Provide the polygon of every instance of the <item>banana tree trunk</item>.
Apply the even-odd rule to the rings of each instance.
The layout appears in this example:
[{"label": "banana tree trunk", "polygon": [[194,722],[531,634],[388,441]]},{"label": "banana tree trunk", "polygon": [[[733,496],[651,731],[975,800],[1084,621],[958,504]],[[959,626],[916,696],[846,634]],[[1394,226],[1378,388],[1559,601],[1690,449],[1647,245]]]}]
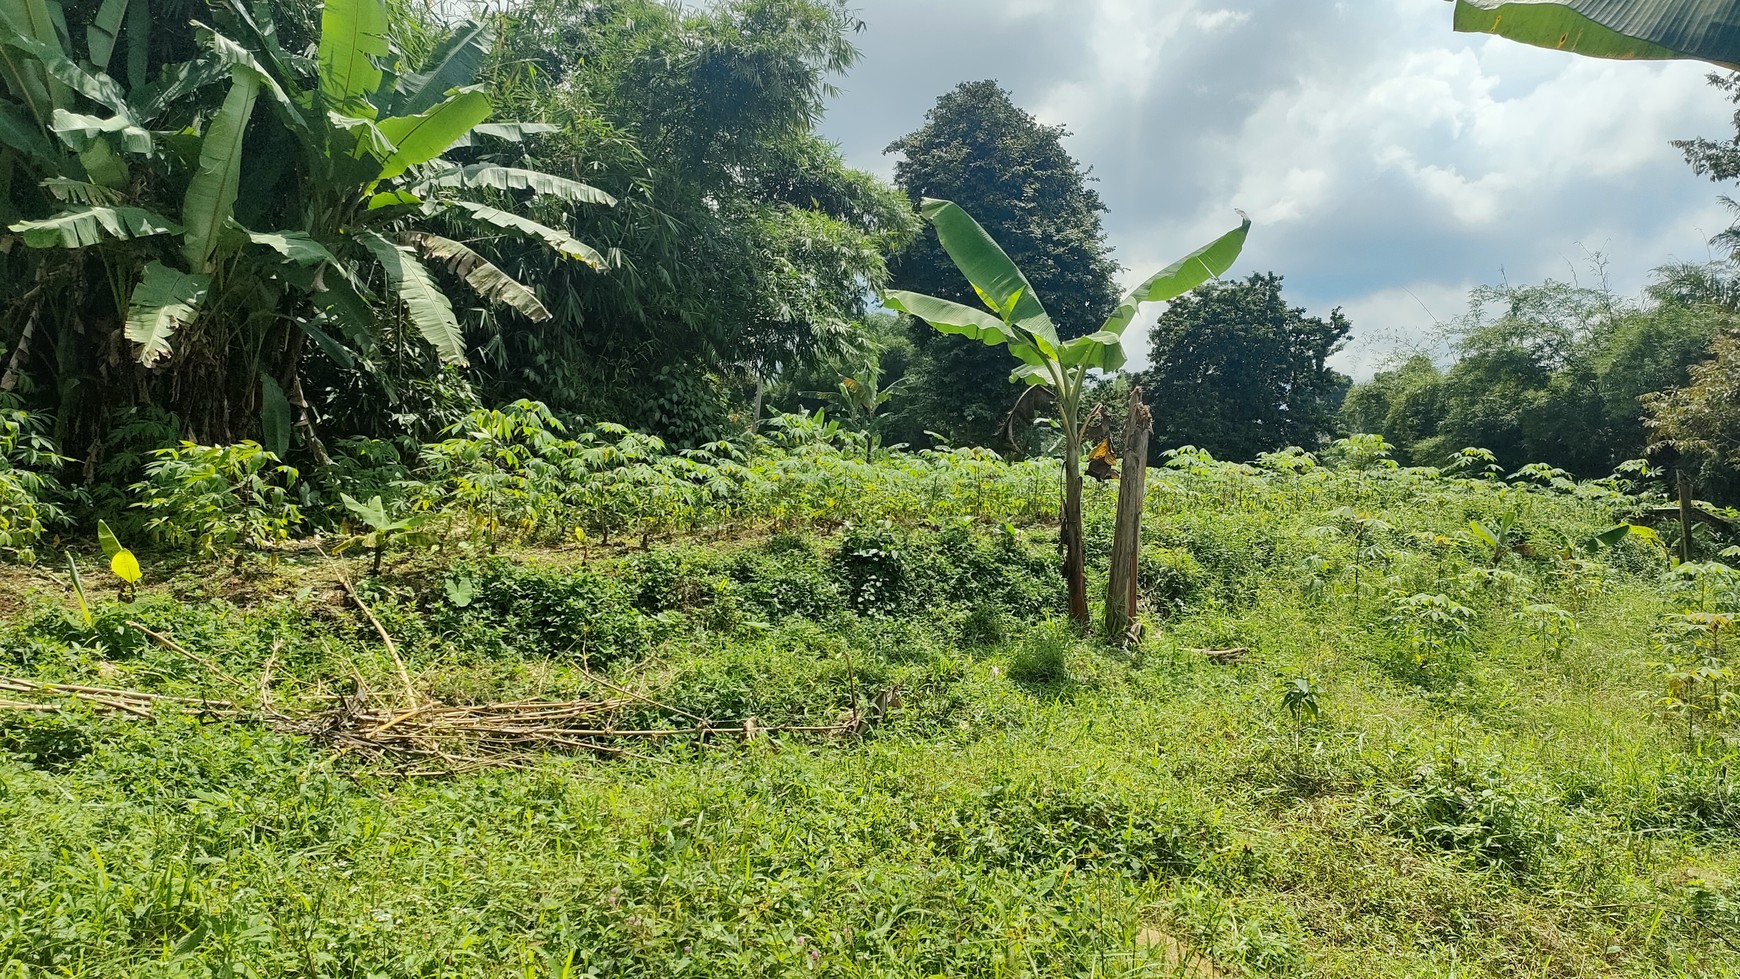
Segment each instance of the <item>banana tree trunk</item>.
[{"label": "banana tree trunk", "polygon": [[1062,518],[1061,541],[1064,558],[1062,571],[1068,587],[1070,618],[1084,630],[1091,627],[1091,618],[1087,601],[1085,575],[1085,549],[1082,516],[1081,436],[1074,417],[1065,416],[1064,493]]}]

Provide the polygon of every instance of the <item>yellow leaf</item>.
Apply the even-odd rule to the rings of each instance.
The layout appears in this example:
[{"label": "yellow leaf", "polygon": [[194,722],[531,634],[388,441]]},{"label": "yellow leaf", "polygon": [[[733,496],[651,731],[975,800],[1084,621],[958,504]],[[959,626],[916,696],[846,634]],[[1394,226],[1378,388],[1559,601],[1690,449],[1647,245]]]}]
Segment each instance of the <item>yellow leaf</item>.
[{"label": "yellow leaf", "polygon": [[118,577],[129,584],[135,584],[142,579],[142,570],[135,556],[128,550],[123,548],[117,551],[111,559],[110,566],[113,573]]}]

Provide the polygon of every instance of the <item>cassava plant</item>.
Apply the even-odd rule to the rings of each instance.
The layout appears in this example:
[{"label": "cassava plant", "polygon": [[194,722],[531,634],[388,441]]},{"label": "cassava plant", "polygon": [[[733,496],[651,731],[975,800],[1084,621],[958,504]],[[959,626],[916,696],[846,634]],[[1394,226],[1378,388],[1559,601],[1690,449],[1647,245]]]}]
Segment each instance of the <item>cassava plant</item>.
[{"label": "cassava plant", "polygon": [[1007,345],[1019,362],[1010,380],[1046,388],[1054,397],[1063,435],[1064,482],[1061,537],[1071,619],[1084,629],[1091,623],[1086,594],[1082,509],[1082,462],[1084,393],[1094,371],[1118,370],[1125,362],[1121,338],[1143,303],[1171,300],[1224,273],[1241,253],[1251,222],[1240,211],[1240,226],[1157,273],[1129,293],[1098,331],[1067,341],[1060,340],[1052,320],[1028,280],[984,229],[958,205],[946,200],[926,199],[919,210],[935,229],[942,246],[973,287],[989,312],[927,295],[904,291],[887,291],[882,298],[886,307],[924,320],[941,332],[965,336],[989,345]]}]

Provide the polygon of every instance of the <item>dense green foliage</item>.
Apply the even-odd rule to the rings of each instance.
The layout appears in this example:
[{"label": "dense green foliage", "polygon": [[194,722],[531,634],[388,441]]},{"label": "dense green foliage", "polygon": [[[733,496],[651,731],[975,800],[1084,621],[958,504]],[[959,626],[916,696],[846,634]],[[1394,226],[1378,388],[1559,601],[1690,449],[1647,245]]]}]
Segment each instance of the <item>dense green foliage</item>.
[{"label": "dense green foliage", "polygon": [[1691,366],[1706,358],[1712,339],[1735,324],[1722,269],[1677,267],[1662,270],[1645,306],[1633,306],[1604,291],[1552,281],[1532,286],[1483,287],[1472,294],[1469,315],[1450,325],[1456,360],[1443,371],[1424,356],[1414,356],[1351,390],[1343,407],[1342,421],[1350,430],[1383,433],[1406,459],[1421,465],[1442,465],[1463,447],[1487,447],[1507,467],[1540,461],[1587,478],[1610,472],[1623,461],[1643,457],[1658,438],[1646,431],[1644,396],[1686,384]]},{"label": "dense green foliage", "polygon": [[908,239],[916,222],[899,192],[845,166],[814,133],[830,77],[852,64],[855,18],[826,0],[745,0],[691,13],[651,0],[588,6],[532,3],[450,27],[387,0],[335,0],[310,14],[220,1],[191,18],[136,0],[115,39],[109,19],[127,3],[73,5],[65,31],[33,17],[42,0],[15,0],[0,27],[9,56],[0,79],[0,190],[10,234],[0,233],[6,367],[0,387],[49,410],[62,444],[104,446],[136,408],[168,409],[184,437],[215,444],[247,437],[318,464],[328,441],[353,435],[426,437],[481,403],[534,395],[564,413],[623,419],[693,445],[733,428],[726,415],[780,373],[864,350],[855,325],[884,274],[884,256]]},{"label": "dense green foliage", "polygon": [[[147,551],[147,579],[130,602],[88,571],[89,619],[62,584],[11,573],[1,582],[0,674],[245,704],[241,717],[197,721],[161,704],[154,720],[98,711],[0,711],[0,959],[21,975],[363,974],[845,976],[1132,974],[1380,976],[1715,975],[1734,969],[1740,808],[1733,783],[1727,640],[1740,582],[1721,564],[1671,569],[1662,546],[1641,537],[1603,546],[1592,537],[1646,501],[1617,483],[1541,485],[1394,467],[1371,440],[1333,445],[1334,468],[1293,451],[1245,467],[1181,453],[1152,478],[1143,601],[1166,628],[1129,649],[1086,643],[1064,624],[1046,522],[1054,518],[1056,463],[1007,464],[965,451],[866,464],[851,434],[793,420],[737,460],[775,488],[797,481],[799,508],[767,500],[646,552],[575,541],[523,551],[514,542],[544,539],[513,498],[440,510],[446,530],[359,586],[418,684],[446,705],[637,694],[624,728],[684,727],[682,711],[718,723],[827,725],[876,695],[878,722],[858,735],[692,736],[630,743],[630,756],[525,755],[519,768],[404,779],[391,763],[337,755],[320,735],[264,728],[258,713],[323,710],[337,696],[394,687],[393,657],[333,583],[366,572],[370,558],[286,557],[234,571]],[[591,442],[524,436],[523,478]],[[1088,542],[1100,558],[1110,531],[1111,492],[1089,493]],[[1497,557],[1468,523],[1507,528]],[[577,487],[644,466],[624,456]],[[494,515],[500,554],[485,554],[484,515]],[[456,440],[495,444],[482,418]],[[840,529],[837,498],[863,517]],[[628,494],[656,501],[656,479]],[[127,622],[173,637],[166,647]]]},{"label": "dense green foliage", "polygon": [[[1197,445],[1222,458],[1248,459],[1289,446],[1316,448],[1336,433],[1335,415],[1351,381],[1326,363],[1345,344],[1351,326],[1338,309],[1326,320],[1287,306],[1281,294],[1281,276],[1254,274],[1241,283],[1212,283],[1171,303],[1150,331],[1151,366],[1138,377],[1155,417],[1154,451]],[[1360,427],[1355,431],[1374,432],[1382,429]]]},{"label": "dense green foliage", "polygon": [[[1063,148],[1064,128],[1042,126],[992,80],[964,84],[940,97],[921,128],[892,143],[886,152],[899,154],[894,180],[915,204],[926,198],[954,201],[982,225],[1043,297],[1059,337],[1067,340],[1093,332],[1118,304],[1116,272],[1100,221],[1104,206],[1081,165]],[[899,439],[921,445],[933,431],[954,442],[1009,448],[1003,429],[1020,391],[1008,385],[1007,355],[963,338],[943,336],[918,323],[911,337],[917,350],[895,421]],[[891,286],[977,307],[978,300],[933,236],[920,236],[891,263]],[[1013,446],[1018,452],[1027,446],[1022,432]]]}]

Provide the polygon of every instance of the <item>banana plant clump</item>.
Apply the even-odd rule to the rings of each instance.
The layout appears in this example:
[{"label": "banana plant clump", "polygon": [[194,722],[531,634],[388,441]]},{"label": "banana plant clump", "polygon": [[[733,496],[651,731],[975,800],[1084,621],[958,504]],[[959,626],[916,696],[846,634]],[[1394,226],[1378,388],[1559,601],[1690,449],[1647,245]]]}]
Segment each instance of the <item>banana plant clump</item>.
[{"label": "banana plant clump", "polygon": [[[488,147],[554,129],[546,125],[497,121],[479,77],[495,39],[488,22],[464,21],[442,38],[427,58],[411,64],[389,40],[387,0],[330,0],[323,5],[314,57],[286,49],[266,9],[233,0],[212,4],[213,25],[195,21],[202,53],[149,79],[143,66],[150,0],[109,0],[84,52],[67,51],[43,0],[11,0],[0,23],[0,89],[23,107],[0,101],[0,135],[60,209],[10,224],[30,247],[87,250],[100,260],[125,315],[124,334],[143,368],[247,371],[267,449],[282,457],[295,425],[312,425],[300,391],[300,359],[306,340],[342,367],[366,366],[393,351],[391,326],[401,321],[446,364],[466,364],[467,345],[452,304],[426,261],[441,264],[485,300],[539,322],[552,317],[534,291],[452,236],[456,230],[537,240],[567,259],[603,270],[606,256],[562,231],[515,213],[517,203],[537,196],[610,207],[616,200],[595,187],[553,174],[497,163]],[[216,109],[191,120],[180,115],[192,94],[227,81],[228,92]],[[132,44],[124,83],[108,73],[123,15]],[[297,193],[285,201],[258,198],[292,170]],[[230,405],[212,406],[210,426],[232,425]],[[133,169],[148,160],[155,180],[134,179]],[[196,375],[218,398],[227,385]]]},{"label": "banana plant clump", "polygon": [[887,291],[882,300],[890,308],[924,320],[941,332],[964,336],[992,346],[1005,344],[1020,362],[1010,379],[1046,389],[1054,397],[1064,437],[1063,456],[1065,471],[1062,535],[1065,579],[1069,585],[1071,618],[1083,628],[1089,623],[1081,510],[1081,459],[1084,437],[1083,396],[1095,371],[1115,371],[1125,365],[1122,336],[1144,303],[1171,300],[1226,272],[1241,252],[1252,222],[1240,212],[1240,226],[1155,274],[1128,294],[1098,331],[1063,342],[1033,287],[988,233],[959,206],[947,200],[925,200],[920,212],[935,228],[943,248],[972,285],[988,312],[927,295],[903,291]]}]

